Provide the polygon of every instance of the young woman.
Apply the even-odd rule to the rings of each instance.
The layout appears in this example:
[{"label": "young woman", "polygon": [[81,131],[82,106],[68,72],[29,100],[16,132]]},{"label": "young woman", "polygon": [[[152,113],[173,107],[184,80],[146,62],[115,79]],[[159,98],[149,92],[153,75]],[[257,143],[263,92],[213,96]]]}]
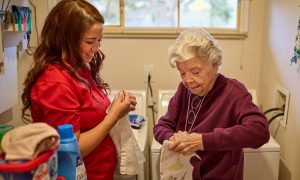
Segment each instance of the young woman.
[{"label": "young woman", "polygon": [[54,127],[67,123],[72,125],[78,140],[81,153],[83,157],[86,168],[87,174],[89,180],[108,180],[113,178],[116,160],[116,150],[112,140],[108,133],[115,123],[119,119],[135,108],[136,102],[135,97],[125,91],[120,91],[111,105],[109,113],[106,112],[110,102],[106,94],[109,90],[108,86],[98,74],[105,56],[100,50],[101,43],[103,35],[103,29],[104,19],[97,9],[85,0],[61,0],[51,11],[47,17],[41,33],[41,41],[34,54],[34,63],[24,83],[24,91],[22,95],[22,99],[24,106],[22,115],[22,119],[29,120],[27,110],[30,110],[33,122],[45,122]]}]

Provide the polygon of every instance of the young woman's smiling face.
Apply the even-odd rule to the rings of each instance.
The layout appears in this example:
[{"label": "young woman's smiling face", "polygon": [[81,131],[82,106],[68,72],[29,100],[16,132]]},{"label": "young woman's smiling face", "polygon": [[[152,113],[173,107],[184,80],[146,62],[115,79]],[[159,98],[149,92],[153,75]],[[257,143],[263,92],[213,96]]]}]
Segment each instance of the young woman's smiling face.
[{"label": "young woman's smiling face", "polygon": [[85,63],[89,63],[92,59],[93,58],[95,53],[98,52],[101,44],[103,33],[103,24],[99,23],[92,25],[84,34],[82,39],[80,43],[80,50],[82,58]]},{"label": "young woman's smiling face", "polygon": [[180,73],[183,82],[186,87],[194,94],[199,96],[203,96],[209,92],[213,86],[215,81],[217,77],[218,69],[217,64],[214,64],[202,57],[197,56],[186,61],[180,62],[176,62],[176,66]]}]

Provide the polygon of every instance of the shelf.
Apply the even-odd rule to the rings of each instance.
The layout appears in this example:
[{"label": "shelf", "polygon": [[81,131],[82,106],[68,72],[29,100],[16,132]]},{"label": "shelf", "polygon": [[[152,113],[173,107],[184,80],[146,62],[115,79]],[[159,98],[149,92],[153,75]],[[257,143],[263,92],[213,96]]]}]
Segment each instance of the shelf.
[{"label": "shelf", "polygon": [[20,31],[3,31],[2,35],[3,41],[3,48],[16,47],[19,42],[23,39],[24,39],[24,36],[26,32]]}]

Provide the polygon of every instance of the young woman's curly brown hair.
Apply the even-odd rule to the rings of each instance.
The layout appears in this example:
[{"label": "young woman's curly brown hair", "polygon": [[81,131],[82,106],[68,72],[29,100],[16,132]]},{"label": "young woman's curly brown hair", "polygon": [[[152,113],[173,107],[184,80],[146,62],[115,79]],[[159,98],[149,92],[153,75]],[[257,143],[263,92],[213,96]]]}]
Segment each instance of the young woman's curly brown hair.
[{"label": "young woman's curly brown hair", "polygon": [[[27,112],[31,106],[31,101],[30,94],[33,86],[45,69],[50,64],[59,64],[75,78],[90,88],[90,84],[78,74],[78,70],[82,66],[83,62],[80,52],[80,43],[84,34],[88,28],[97,23],[104,24],[104,18],[94,6],[84,0],[62,0],[51,10],[45,21],[41,34],[41,40],[33,56],[34,61],[33,66],[29,72],[24,82],[24,88],[22,96],[23,107],[22,112],[22,118],[24,122],[30,122],[30,116]],[[94,56],[89,65],[93,79],[99,87],[107,92],[109,88],[108,84],[103,81],[98,73],[102,66],[105,55],[99,50]]]}]

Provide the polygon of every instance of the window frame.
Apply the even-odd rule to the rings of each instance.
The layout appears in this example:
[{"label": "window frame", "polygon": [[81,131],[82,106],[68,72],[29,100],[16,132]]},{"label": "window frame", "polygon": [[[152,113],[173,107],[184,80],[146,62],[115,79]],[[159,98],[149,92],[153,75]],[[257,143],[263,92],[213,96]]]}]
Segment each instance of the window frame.
[{"label": "window frame", "polygon": [[[179,35],[181,31],[188,28],[182,28],[178,27],[172,28],[165,28],[161,27],[155,28],[147,28],[143,27],[139,28],[131,27],[124,27],[124,0],[120,0],[120,26],[116,26],[110,25],[104,27],[104,37],[107,38],[158,38],[162,39],[175,38]],[[204,28],[207,30],[215,37],[219,39],[243,39],[247,38],[248,30],[249,16],[250,0],[238,0],[237,29],[208,28]],[[179,5],[180,0],[177,0]],[[177,11],[180,11],[179,7]],[[177,20],[180,21],[180,19]]]}]

